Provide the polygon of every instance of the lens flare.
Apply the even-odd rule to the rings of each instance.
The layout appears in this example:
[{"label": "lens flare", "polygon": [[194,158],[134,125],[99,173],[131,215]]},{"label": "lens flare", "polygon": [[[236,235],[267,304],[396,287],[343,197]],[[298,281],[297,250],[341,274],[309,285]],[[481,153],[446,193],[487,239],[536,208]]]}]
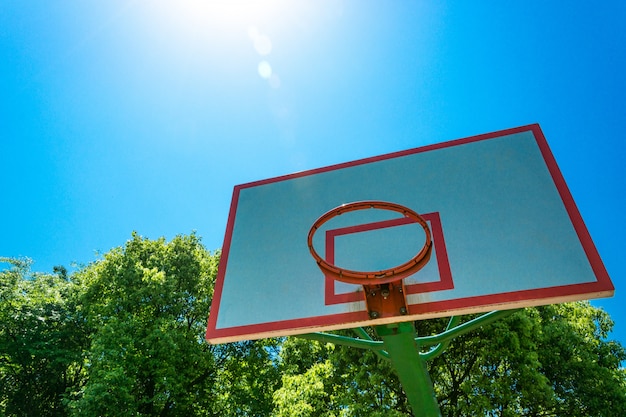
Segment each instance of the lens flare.
[{"label": "lens flare", "polygon": [[259,63],[258,68],[258,72],[261,77],[265,79],[270,79],[272,75],[272,70],[271,65],[266,61],[264,60]]}]

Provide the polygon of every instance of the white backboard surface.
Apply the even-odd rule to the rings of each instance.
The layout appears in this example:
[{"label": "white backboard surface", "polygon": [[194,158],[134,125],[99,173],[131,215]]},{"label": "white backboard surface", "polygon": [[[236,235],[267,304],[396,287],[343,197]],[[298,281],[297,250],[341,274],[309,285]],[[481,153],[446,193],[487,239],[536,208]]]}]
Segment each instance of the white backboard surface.
[{"label": "white backboard surface", "polygon": [[[538,124],[531,125],[235,186],[206,335],[208,342],[217,343],[421,319],[611,296],[614,288]],[[329,210],[346,203],[375,199],[403,205],[421,214],[432,231],[434,250],[427,267],[406,279],[408,314],[397,318],[369,319],[360,286],[332,281],[321,272],[307,247],[307,234],[314,221]],[[370,271],[400,265],[418,252],[425,239],[420,227],[397,214],[382,210],[366,210],[343,215],[327,222],[315,235],[314,247],[329,262],[348,269]]]}]

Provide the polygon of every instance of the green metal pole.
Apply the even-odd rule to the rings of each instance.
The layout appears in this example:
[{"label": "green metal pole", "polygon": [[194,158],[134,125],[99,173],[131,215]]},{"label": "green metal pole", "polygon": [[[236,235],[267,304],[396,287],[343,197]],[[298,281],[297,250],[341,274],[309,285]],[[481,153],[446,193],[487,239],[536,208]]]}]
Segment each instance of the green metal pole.
[{"label": "green metal pole", "polygon": [[376,331],[384,343],[385,348],[394,367],[412,409],[415,417],[440,417],[441,415],[438,403],[434,393],[432,382],[428,373],[425,360],[419,355],[420,349],[415,337],[415,329],[412,322],[404,322],[395,324],[376,326]]}]

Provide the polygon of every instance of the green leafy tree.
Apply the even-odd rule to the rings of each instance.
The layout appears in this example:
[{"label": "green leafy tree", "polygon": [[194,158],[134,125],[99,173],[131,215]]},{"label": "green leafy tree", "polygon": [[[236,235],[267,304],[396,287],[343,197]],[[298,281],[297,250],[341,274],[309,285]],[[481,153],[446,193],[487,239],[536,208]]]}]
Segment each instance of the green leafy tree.
[{"label": "green leafy tree", "polygon": [[[28,260],[0,259],[10,266],[0,272],[0,416],[109,416],[308,416],[313,417],[410,416],[411,410],[392,367],[373,352],[293,338],[270,339],[211,346],[204,341],[205,324],[210,307],[219,254],[210,254],[195,235],[178,236],[171,241],[145,239],[135,234],[123,247],[113,249],[102,258],[70,275],[64,267],[55,267],[54,274],[31,274]],[[608,314],[584,301],[526,309],[454,340],[445,353],[428,363],[443,416],[626,416],[626,374],[621,365],[626,358],[623,346],[608,339],[613,324]],[[444,319],[415,322],[418,333],[423,336],[440,332],[447,325]]]},{"label": "green leafy tree", "polygon": [[213,405],[216,415],[227,417],[270,416],[273,406],[273,393],[280,386],[281,376],[276,361],[281,340],[273,339],[266,339],[257,341],[246,341],[222,345],[215,347],[215,354],[219,359],[219,366],[215,383],[215,393],[216,397]]},{"label": "green leafy tree", "polygon": [[445,354],[434,360],[430,367],[443,415],[450,416],[483,415],[506,416],[626,416],[626,375],[620,364],[626,357],[623,347],[616,342],[607,340],[608,334],[613,325],[607,313],[584,302],[577,302],[526,309],[456,340]]},{"label": "green leafy tree", "polygon": [[148,240],[134,234],[124,247],[111,250],[100,260],[78,272],[75,276],[81,287],[81,307],[86,321],[93,331],[86,357],[89,378],[83,389],[76,393],[70,404],[74,415],[86,416],[115,415],[177,416],[210,415],[217,368],[211,346],[204,342],[204,331],[211,300],[218,259],[205,250],[197,236],[178,236],[168,243],[164,239]]},{"label": "green leafy tree", "polygon": [[276,391],[274,396],[277,406],[275,417],[286,417],[299,416],[303,417],[326,416],[326,415],[333,416],[338,415],[333,406],[332,389],[326,386],[327,382],[332,379],[333,369],[332,364],[327,359],[326,361],[314,364],[303,374],[295,375],[284,375],[282,379],[282,387]]},{"label": "green leafy tree", "polygon": [[272,408],[272,394],[281,380],[275,362],[279,342],[272,339],[254,342],[244,342],[212,346],[204,340],[206,321],[210,308],[219,255],[208,253],[196,235],[178,236],[171,241],[146,239],[134,234],[124,247],[114,249],[104,255],[103,259],[84,268],[74,276],[81,288],[80,304],[86,321],[92,330],[89,347],[85,354],[88,379],[86,384],[70,401],[72,412],[78,416],[138,416],[267,416]]},{"label": "green leafy tree", "polygon": [[333,377],[335,370],[329,359],[334,348],[333,345],[307,341],[295,338],[288,338],[283,341],[280,366],[282,375],[282,385],[274,394],[275,411],[274,415],[278,417],[293,417],[297,416],[310,417],[335,416],[339,405],[335,402]]},{"label": "green leafy tree", "polygon": [[280,357],[280,366],[283,374],[281,387],[274,395],[275,410],[274,414],[281,417],[292,416],[338,417],[359,416],[389,417],[409,415],[409,405],[396,376],[388,362],[380,360],[373,352],[293,338],[288,338],[283,344]]},{"label": "green leafy tree", "polygon": [[[74,287],[65,274],[33,274],[30,270],[30,260],[0,258],[0,262],[8,264],[9,268],[0,271],[0,415],[13,416],[63,416],[68,414],[65,405],[66,394],[79,388],[84,381],[82,353],[88,341],[88,331],[78,316],[73,291]],[[66,270],[58,266],[57,271]]]},{"label": "green leafy tree", "polygon": [[[443,416],[626,416],[626,374],[620,364],[626,357],[625,349],[618,343],[607,339],[613,325],[608,314],[585,301],[526,309],[454,340],[446,352],[428,364]],[[283,385],[274,396],[276,415],[345,416],[369,416],[412,415],[394,372],[386,362],[372,353],[352,348],[324,346],[316,342],[288,339],[282,349]],[[445,319],[415,322],[421,336],[439,333],[446,325]]]}]

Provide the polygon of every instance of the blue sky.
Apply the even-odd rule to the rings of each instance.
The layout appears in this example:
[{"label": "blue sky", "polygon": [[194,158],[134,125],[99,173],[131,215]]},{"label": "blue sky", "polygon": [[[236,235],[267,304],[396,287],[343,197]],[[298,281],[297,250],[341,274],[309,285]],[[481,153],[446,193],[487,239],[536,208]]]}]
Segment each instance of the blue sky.
[{"label": "blue sky", "polygon": [[133,230],[152,239],[197,231],[209,249],[221,248],[233,185],[531,123],[540,124],[617,290],[614,298],[593,302],[609,311],[616,322],[614,336],[626,345],[625,278],[626,148],[623,141],[626,128],[626,2],[554,2],[325,1],[117,1],[85,2],[61,0],[52,2],[0,2],[0,256],[28,256],[34,260],[34,270],[51,272],[53,265],[87,264],[113,247],[123,245]]}]

